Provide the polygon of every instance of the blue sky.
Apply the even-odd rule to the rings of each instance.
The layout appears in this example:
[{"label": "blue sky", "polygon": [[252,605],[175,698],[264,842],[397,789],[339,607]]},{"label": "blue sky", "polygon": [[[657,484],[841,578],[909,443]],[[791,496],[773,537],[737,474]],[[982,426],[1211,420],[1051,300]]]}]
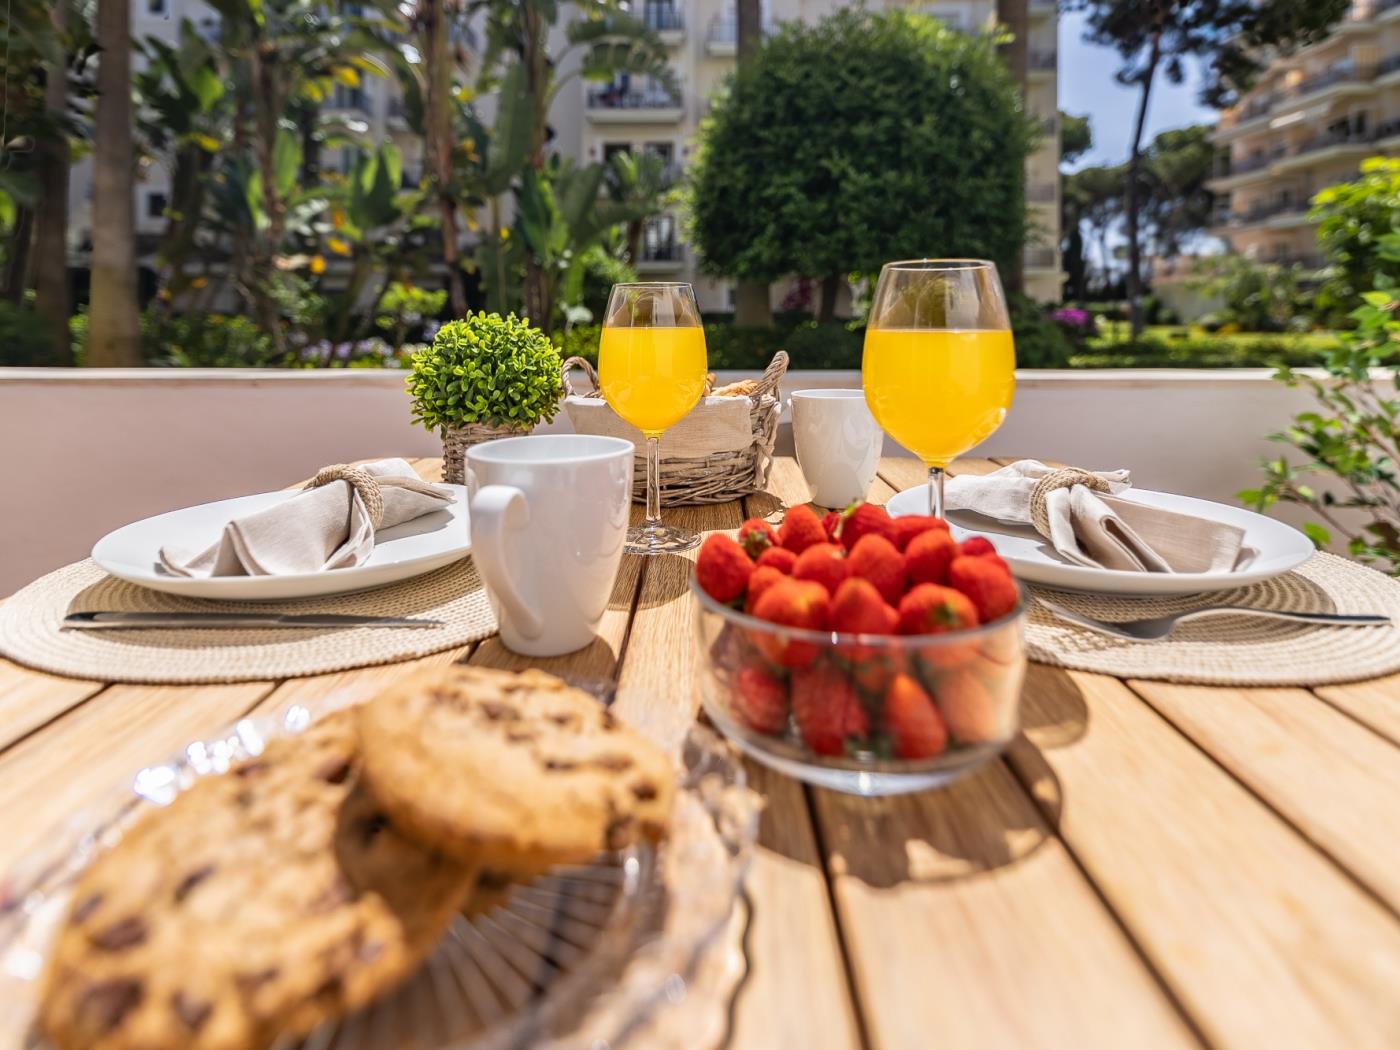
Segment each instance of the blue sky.
[{"label": "blue sky", "polygon": [[[1083,41],[1084,17],[1080,12],[1060,16],[1058,78],[1059,108],[1068,114],[1090,115],[1095,147],[1076,163],[1076,167],[1092,164],[1113,164],[1126,161],[1139,92],[1116,83],[1113,75],[1122,62],[1114,49],[1091,46]],[[1195,123],[1215,121],[1217,112],[1198,103],[1199,76],[1193,68],[1182,85],[1172,85],[1160,76],[1154,84],[1143,144],[1160,131]]]}]

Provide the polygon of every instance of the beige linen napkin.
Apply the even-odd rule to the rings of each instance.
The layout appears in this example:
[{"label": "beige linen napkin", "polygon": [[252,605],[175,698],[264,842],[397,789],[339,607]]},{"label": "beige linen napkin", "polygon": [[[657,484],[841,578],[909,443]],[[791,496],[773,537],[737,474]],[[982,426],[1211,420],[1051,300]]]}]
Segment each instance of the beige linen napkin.
[{"label": "beige linen napkin", "polygon": [[[972,511],[1001,521],[1031,525],[1049,540],[1059,554],[1075,564],[1114,570],[1180,573],[1228,572],[1243,568],[1257,553],[1243,544],[1244,530],[1227,524],[1132,502],[1117,495],[1130,487],[1129,471],[1063,472],[1034,460],[1021,460],[985,476],[960,475],[946,481],[945,505],[948,510]],[[1043,507],[1043,515],[1032,510],[1039,504]]]},{"label": "beige linen napkin", "polygon": [[[185,550],[174,544],[160,548],[161,566],[175,575],[192,577],[300,574],[357,566],[366,561],[374,548],[376,524],[362,494],[349,480],[332,480],[279,503],[226,524],[218,541],[203,551]],[[378,529],[386,529],[443,508],[454,499],[449,489],[423,482],[404,459],[385,459],[361,467],[374,481],[383,504]]]}]

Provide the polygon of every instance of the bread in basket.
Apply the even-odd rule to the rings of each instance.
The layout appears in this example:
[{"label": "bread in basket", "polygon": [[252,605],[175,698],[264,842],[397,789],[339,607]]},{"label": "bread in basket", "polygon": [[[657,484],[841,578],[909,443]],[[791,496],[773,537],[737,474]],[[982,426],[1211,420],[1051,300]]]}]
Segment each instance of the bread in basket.
[{"label": "bread in basket", "polygon": [[[788,354],[779,350],[759,379],[743,381],[717,392],[707,392],[687,416],[664,433],[661,440],[660,495],[662,506],[726,502],[763,489],[768,482],[781,407],[778,387],[788,367]],[[576,432],[626,438],[643,450],[645,440],[638,429],[620,418],[601,396],[597,372],[585,358],[571,356],[563,365],[566,412]],[[634,468],[633,497],[636,502],[646,502],[645,456],[638,454]],[[587,393],[577,393],[572,381],[575,368],[584,371]]]}]

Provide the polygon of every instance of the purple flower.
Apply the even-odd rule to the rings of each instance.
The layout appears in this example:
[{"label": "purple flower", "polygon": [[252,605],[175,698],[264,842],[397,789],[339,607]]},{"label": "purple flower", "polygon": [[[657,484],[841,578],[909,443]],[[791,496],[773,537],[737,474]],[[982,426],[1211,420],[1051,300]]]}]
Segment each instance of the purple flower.
[{"label": "purple flower", "polygon": [[1063,308],[1056,311],[1053,315],[1053,320],[1065,327],[1081,329],[1088,329],[1093,327],[1094,321],[1092,314],[1085,310],[1077,308]]}]

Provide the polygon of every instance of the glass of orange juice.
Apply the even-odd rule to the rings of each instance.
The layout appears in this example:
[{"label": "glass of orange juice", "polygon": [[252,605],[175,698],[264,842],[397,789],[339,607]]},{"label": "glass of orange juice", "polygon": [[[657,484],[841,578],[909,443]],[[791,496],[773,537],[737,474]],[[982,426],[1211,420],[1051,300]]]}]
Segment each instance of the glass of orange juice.
[{"label": "glass of orange juice", "polygon": [[862,368],[864,391],[871,413],[886,433],[923,460],[928,468],[929,514],[943,515],[943,482],[948,463],[998,430],[1011,404],[1015,385],[1015,355],[1007,305],[995,264],[982,260],[957,259],[939,260],[924,259],[888,263],[882,268],[870,310],[864,346]]},{"label": "glass of orange juice", "polygon": [[628,529],[626,553],[649,555],[685,551],[699,544],[699,537],[689,530],[661,524],[659,491],[660,439],[663,432],[688,414],[703,394],[707,370],[705,338],[692,286],[684,283],[634,283],[613,285],[601,334],[598,370],[603,397],[618,415],[641,431],[646,441],[647,506],[645,524]]}]

